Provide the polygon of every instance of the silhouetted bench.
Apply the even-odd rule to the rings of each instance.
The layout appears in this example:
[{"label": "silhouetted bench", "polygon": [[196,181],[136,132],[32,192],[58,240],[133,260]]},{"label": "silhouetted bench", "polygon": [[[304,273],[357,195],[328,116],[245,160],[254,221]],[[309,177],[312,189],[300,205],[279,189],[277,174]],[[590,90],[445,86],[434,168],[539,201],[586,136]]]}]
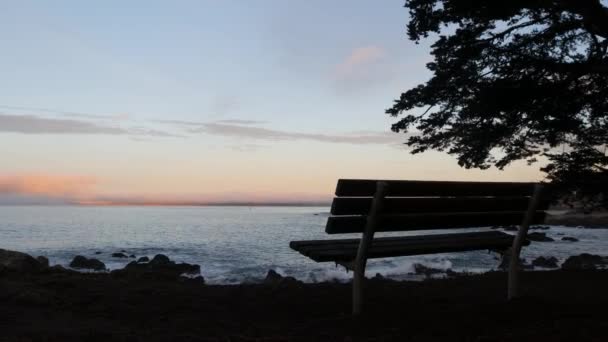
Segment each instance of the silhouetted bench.
[{"label": "silhouetted bench", "polygon": [[[347,239],[292,241],[289,247],[318,262],[336,262],[354,271],[353,288],[353,313],[360,313],[362,308],[362,287],[367,259],[478,250],[490,250],[510,255],[508,294],[509,298],[517,297],[519,256],[522,245],[527,244],[526,235],[530,224],[543,223],[548,202],[541,200],[541,184],[535,183],[417,181],[392,181],[339,179],[326,228],[327,234],[362,233],[361,239]],[[471,232],[393,237],[373,237],[376,232],[467,228],[499,226],[520,225],[519,230],[515,236],[496,230],[487,230]]]}]

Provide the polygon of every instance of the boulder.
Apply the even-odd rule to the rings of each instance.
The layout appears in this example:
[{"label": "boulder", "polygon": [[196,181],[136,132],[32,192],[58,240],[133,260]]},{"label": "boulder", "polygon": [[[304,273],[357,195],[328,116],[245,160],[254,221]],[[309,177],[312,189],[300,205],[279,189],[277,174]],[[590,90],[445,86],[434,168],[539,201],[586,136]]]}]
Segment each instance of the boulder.
[{"label": "boulder", "polygon": [[534,232],[527,234],[527,239],[531,241],[542,242],[551,242],[555,240],[551,238],[547,236],[546,237],[546,233]]},{"label": "boulder", "polygon": [[424,265],[417,263],[413,264],[414,269],[414,273],[417,275],[424,275],[428,277],[429,276],[434,274],[445,273],[445,270],[428,267]]},{"label": "boulder", "polygon": [[94,254],[98,255],[103,253],[100,251],[96,251]]},{"label": "boulder", "polygon": [[466,272],[459,272],[455,271],[450,268],[446,270],[446,275],[449,277],[456,277],[464,275],[466,275]]},{"label": "boulder", "polygon": [[264,284],[272,284],[276,283],[282,279],[283,279],[283,276],[282,276],[278,273],[272,269],[270,269],[267,273],[267,274],[264,280]]},{"label": "boulder", "polygon": [[604,257],[602,256],[585,253],[575,256],[570,256],[562,265],[562,270],[593,270],[599,268],[603,268],[608,266],[608,257]]},{"label": "boulder", "polygon": [[[501,261],[498,267],[498,269],[505,271],[509,269],[510,262],[510,258],[508,255],[504,255],[501,259]],[[525,258],[520,258],[519,263],[519,268],[525,270],[529,269],[533,269],[533,265],[527,264],[527,262]]]},{"label": "boulder", "polygon": [[0,267],[6,270],[22,272],[37,272],[47,267],[42,264],[37,260],[31,256],[25,253],[14,251],[0,249]]},{"label": "boulder", "polygon": [[546,257],[540,256],[532,261],[532,265],[536,267],[553,268],[558,268],[558,263],[557,265],[558,259],[555,257]]},{"label": "boulder", "polygon": [[150,262],[150,264],[155,265],[168,265],[172,263],[172,262],[168,256],[161,254],[156,254]]},{"label": "boulder", "polygon": [[129,258],[135,258],[137,257],[133,254],[129,255]]},{"label": "boulder", "polygon": [[77,269],[90,269],[98,271],[105,270],[106,268],[105,264],[97,259],[93,258],[90,259],[80,255],[78,255],[70,262],[69,267]]},{"label": "boulder", "polygon": [[111,256],[115,258],[127,258],[129,257],[125,254],[121,252],[116,252],[118,253],[112,253]]},{"label": "boulder", "polygon": [[386,279],[386,278],[379,273],[376,273],[374,277],[372,278],[371,279],[371,280],[378,281],[382,281]]},{"label": "boulder", "polygon": [[164,279],[177,280],[182,275],[195,275],[200,274],[200,266],[186,263],[176,263],[164,255],[158,254],[153,259],[148,262],[133,261],[129,263],[122,269],[112,271],[111,273],[116,276],[123,276],[146,277],[158,279]]},{"label": "boulder", "polygon": [[49,266],[49,270],[60,273],[68,271],[66,268],[60,265],[55,265],[50,267]]},{"label": "boulder", "polygon": [[35,258],[44,268],[49,267],[49,259],[43,256],[39,256]]},{"label": "boulder", "polygon": [[576,242],[580,241],[577,238],[565,236],[560,239],[563,241],[567,241]]},{"label": "boulder", "polygon": [[140,257],[137,261],[137,263],[143,263],[148,262],[151,260],[146,256],[142,257]]},{"label": "boulder", "polygon": [[299,281],[293,277],[289,276],[285,277],[281,275],[274,270],[270,269],[267,274],[263,282],[266,285],[270,285],[276,288],[280,287],[291,286],[301,284],[301,281]]}]

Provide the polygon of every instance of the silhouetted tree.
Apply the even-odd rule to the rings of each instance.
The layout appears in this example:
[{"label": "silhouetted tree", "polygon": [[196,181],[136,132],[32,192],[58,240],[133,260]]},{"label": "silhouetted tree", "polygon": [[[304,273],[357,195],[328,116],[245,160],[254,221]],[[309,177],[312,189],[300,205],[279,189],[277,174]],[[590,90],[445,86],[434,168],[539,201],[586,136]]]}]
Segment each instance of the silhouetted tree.
[{"label": "silhouetted tree", "polygon": [[426,66],[434,74],[426,83],[405,91],[386,112],[392,116],[403,116],[392,127],[393,131],[417,132],[406,141],[415,154],[429,149],[440,150],[456,156],[460,165],[467,168],[487,168],[493,165],[501,169],[513,161],[523,159],[533,164],[538,156],[545,156],[549,163],[542,168],[550,181],[563,186],[580,187],[580,181],[595,183],[594,187],[578,188],[578,195],[593,195],[605,190],[608,182],[608,158],[605,152],[608,136],[608,10],[606,2],[598,0],[409,0],[404,6],[409,9],[410,20],[407,26],[408,38],[416,42],[431,36],[433,61]]}]

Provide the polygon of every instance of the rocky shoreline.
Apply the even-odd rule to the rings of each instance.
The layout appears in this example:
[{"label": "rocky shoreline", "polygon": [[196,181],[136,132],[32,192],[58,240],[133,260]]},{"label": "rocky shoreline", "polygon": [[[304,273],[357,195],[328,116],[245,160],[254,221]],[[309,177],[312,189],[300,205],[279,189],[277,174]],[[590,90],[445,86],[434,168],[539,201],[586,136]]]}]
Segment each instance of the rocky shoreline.
[{"label": "rocky shoreline", "polygon": [[596,228],[608,228],[608,213],[604,212],[591,213],[587,214],[582,213],[562,212],[556,213],[548,214],[545,220],[545,224],[550,225],[564,226],[573,227],[593,229]]},{"label": "rocky shoreline", "polygon": [[349,283],[328,282],[309,284],[269,271],[264,283],[243,285],[207,285],[196,279],[181,277],[176,280],[153,276],[124,276],[119,273],[103,272],[83,273],[52,267],[30,272],[20,272],[4,267],[0,274],[0,342],[143,341],[149,342],[162,341],[395,341],[604,341],[608,330],[605,311],[608,306],[608,271],[586,270],[529,271],[522,274],[522,299],[514,301],[506,301],[506,272],[500,272],[436,279],[430,277],[423,281],[393,281],[377,276],[366,282],[365,314],[357,317],[350,316],[351,288]]},{"label": "rocky shoreline", "polygon": [[569,257],[558,269],[556,258],[536,258],[530,265],[557,270],[544,272],[528,271],[522,273],[524,300],[506,302],[506,272],[490,272],[475,275],[435,269],[420,264],[414,265],[414,273],[424,277],[424,281],[394,281],[377,274],[366,282],[366,313],[358,318],[350,315],[351,284],[338,282],[305,283],[270,269],[261,283],[234,285],[207,285],[202,277],[200,266],[174,262],[163,254],[135,259],[121,269],[109,271],[98,259],[75,256],[71,266],[88,272],[80,272],[60,266],[49,266],[48,259],[0,249],[0,341],[93,341],[409,341],[540,341],[573,338],[579,341],[601,341],[608,330],[605,309],[608,305],[608,271],[600,269],[608,267],[608,257],[586,254]]},{"label": "rocky shoreline", "polygon": [[[144,256],[130,262],[123,268],[119,269],[109,270],[103,262],[95,258],[89,258],[77,254],[70,263],[68,268],[58,265],[50,266],[48,258],[42,256],[34,257],[21,252],[0,249],[0,275],[4,272],[39,273],[54,273],[69,272],[73,273],[88,272],[104,273],[114,277],[176,280],[187,277],[204,285],[205,281],[199,264],[177,263],[164,254],[158,254],[151,258]],[[601,270],[608,269],[608,256],[603,256],[586,253],[570,256],[560,265],[557,258],[550,256],[541,256],[529,261],[523,258],[520,262],[520,267],[524,270],[542,269],[579,270]],[[457,272],[450,269],[441,269],[430,267],[416,262],[413,266],[413,272],[407,273],[411,275],[422,276],[427,278],[440,276],[448,278],[471,275],[467,272]],[[293,277],[284,276],[270,268],[262,283],[267,284],[291,283],[302,282]],[[508,267],[508,259],[504,257],[497,269],[505,272]],[[379,280],[390,280],[377,273],[372,279]],[[534,238],[534,241],[548,241],[544,235],[540,235],[539,239]],[[113,253],[112,257],[121,257],[117,253]],[[135,259],[134,255],[125,257]]]}]

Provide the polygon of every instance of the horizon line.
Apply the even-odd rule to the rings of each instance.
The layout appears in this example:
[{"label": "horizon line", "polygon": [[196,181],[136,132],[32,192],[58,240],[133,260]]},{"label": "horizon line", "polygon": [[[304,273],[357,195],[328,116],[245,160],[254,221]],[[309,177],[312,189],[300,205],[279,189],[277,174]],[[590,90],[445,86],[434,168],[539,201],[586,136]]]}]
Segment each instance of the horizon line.
[{"label": "horizon line", "polygon": [[331,202],[207,202],[150,202],[122,201],[93,201],[89,202],[79,202],[57,203],[0,203],[0,206],[81,206],[85,207],[104,206],[173,206],[181,206],[202,207],[206,206],[213,207],[221,206],[256,207],[261,207],[265,206],[272,207],[310,207],[331,206]]}]

